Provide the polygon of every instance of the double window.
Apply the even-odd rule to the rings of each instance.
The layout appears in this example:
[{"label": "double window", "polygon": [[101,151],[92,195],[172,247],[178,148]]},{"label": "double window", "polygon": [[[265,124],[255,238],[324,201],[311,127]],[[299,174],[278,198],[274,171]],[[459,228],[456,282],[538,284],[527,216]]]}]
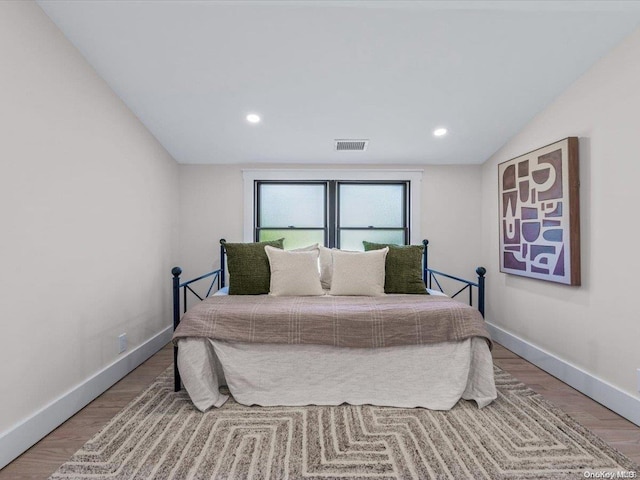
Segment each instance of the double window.
[{"label": "double window", "polygon": [[381,243],[407,244],[410,240],[410,181],[354,181],[332,180],[292,181],[256,180],[254,184],[254,241],[264,241],[285,238],[285,249],[291,249],[315,243],[350,250],[363,250],[362,240]]}]

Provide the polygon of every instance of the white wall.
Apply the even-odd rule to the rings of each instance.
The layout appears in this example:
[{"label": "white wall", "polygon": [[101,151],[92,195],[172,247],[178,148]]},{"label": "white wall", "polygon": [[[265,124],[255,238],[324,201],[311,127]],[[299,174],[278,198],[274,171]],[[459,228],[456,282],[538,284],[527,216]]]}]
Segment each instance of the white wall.
[{"label": "white wall", "polygon": [[43,408],[119,358],[117,335],[127,332],[130,351],[170,325],[170,280],[168,274],[177,242],[178,165],[99,77],[34,2],[0,2],[0,245],[0,310],[3,342],[0,351],[0,439]]},{"label": "white wall", "polygon": [[[640,31],[636,30],[630,37],[599,62],[483,165],[483,258],[489,269],[488,321],[558,358],[636,398],[640,398],[636,389],[636,369],[640,367],[640,317],[637,297],[640,262],[637,244],[640,165]],[[582,287],[572,287],[499,273],[498,257],[497,164],[568,136],[578,136],[580,144]]]},{"label": "white wall", "polygon": [[[376,169],[385,168],[378,165],[353,166],[317,165],[180,165],[180,243],[178,261],[184,272],[184,278],[190,278],[219,267],[219,238],[225,238],[229,241],[243,241],[243,169],[254,168],[277,168]],[[475,268],[479,265],[481,220],[480,210],[481,166],[423,166],[424,173],[422,179],[421,236],[430,240],[430,266],[468,278],[475,279]],[[395,166],[391,169],[416,169],[416,165],[408,166]]]}]

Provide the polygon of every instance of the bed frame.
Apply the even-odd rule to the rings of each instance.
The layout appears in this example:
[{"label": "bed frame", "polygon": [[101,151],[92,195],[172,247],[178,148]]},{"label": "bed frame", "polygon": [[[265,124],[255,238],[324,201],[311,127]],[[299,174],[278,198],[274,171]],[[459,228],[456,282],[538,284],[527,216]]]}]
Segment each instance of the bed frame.
[{"label": "bed frame", "polygon": [[[220,268],[190,280],[180,283],[180,277],[182,270],[179,266],[171,269],[173,277],[173,326],[175,331],[180,321],[181,316],[180,307],[180,289],[182,289],[182,302],[183,306],[182,313],[187,311],[188,292],[190,292],[201,301],[209,297],[211,293],[225,287],[226,255],[225,249],[226,239],[220,239]],[[478,309],[484,318],[485,310],[485,278],[486,270],[483,266],[476,268],[477,282],[471,281],[435,270],[428,267],[428,247],[429,241],[425,239],[422,243],[424,247],[423,256],[423,279],[428,289],[433,289],[435,284],[436,289],[445,293],[439,279],[445,278],[463,285],[456,292],[448,296],[452,299],[468,289],[468,304],[473,307],[473,288],[477,288]],[[181,388],[181,381],[177,365],[178,346],[174,346],[174,391],[178,392]],[[203,297],[192,289],[190,285],[209,278],[210,283],[206,293]]]}]

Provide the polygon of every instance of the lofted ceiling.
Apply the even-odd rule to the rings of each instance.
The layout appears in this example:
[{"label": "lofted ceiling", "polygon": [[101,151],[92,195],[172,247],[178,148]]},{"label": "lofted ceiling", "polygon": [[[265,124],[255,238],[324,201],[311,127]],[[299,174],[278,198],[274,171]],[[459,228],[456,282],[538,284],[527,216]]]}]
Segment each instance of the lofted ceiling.
[{"label": "lofted ceiling", "polygon": [[[640,1],[195,1],[37,0],[39,5],[114,91],[178,162],[188,164],[260,163],[481,164],[640,23]],[[369,140],[366,151],[335,151],[335,139]],[[248,124],[246,114],[253,112],[261,115],[261,123]],[[447,127],[447,135],[435,138],[432,133],[436,127]]]}]

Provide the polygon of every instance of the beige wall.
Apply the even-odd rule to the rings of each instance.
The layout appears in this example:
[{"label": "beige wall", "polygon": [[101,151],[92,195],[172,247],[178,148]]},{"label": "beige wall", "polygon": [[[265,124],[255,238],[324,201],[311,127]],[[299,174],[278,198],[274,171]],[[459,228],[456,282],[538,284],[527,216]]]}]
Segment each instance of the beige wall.
[{"label": "beige wall", "polygon": [[[640,30],[636,30],[630,37],[596,65],[531,122],[528,126],[484,164],[483,174],[483,258],[489,268],[488,320],[532,344],[636,397],[636,369],[640,367],[640,318],[636,296],[640,263],[637,246],[640,162]],[[497,180],[497,164],[568,136],[578,136],[580,140],[581,195],[582,287],[572,287],[498,273]]]},{"label": "beige wall", "polygon": [[[374,166],[288,165],[180,165],[180,243],[178,260],[185,273],[183,278],[191,278],[219,266],[219,238],[225,238],[230,241],[243,241],[243,168],[319,168],[380,169],[380,165]],[[422,236],[430,240],[430,262],[432,267],[446,270],[455,274],[473,278],[473,273],[479,262],[481,221],[480,208],[481,166],[425,166],[422,181],[421,230]],[[413,166],[393,166],[397,169],[417,169]]]},{"label": "beige wall", "polygon": [[90,67],[34,2],[0,2],[0,216],[1,222],[0,249],[0,309],[3,342],[0,351],[0,435],[119,358],[117,336],[124,332],[128,333],[129,351],[170,325],[170,283],[168,275],[177,236],[178,169],[176,163]]}]

